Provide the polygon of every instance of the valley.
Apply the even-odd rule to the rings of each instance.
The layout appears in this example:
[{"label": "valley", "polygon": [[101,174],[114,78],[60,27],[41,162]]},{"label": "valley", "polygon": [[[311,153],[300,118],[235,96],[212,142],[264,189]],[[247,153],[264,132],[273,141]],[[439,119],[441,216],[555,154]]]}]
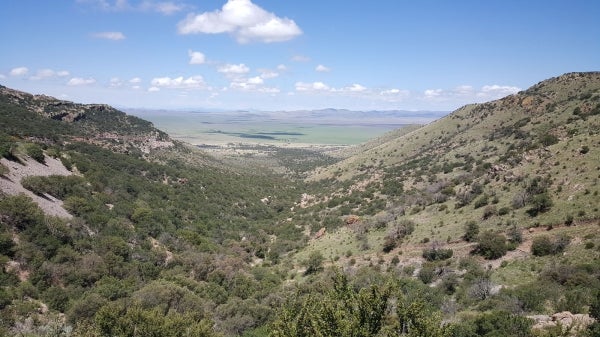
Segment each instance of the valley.
[{"label": "valley", "polygon": [[600,114],[600,72],[580,72],[560,75],[498,100],[464,106],[450,113],[360,112],[334,109],[287,112],[222,112],[122,111],[103,105],[85,105],[0,87],[0,265],[0,334],[20,336],[491,336],[597,336],[600,330]]}]

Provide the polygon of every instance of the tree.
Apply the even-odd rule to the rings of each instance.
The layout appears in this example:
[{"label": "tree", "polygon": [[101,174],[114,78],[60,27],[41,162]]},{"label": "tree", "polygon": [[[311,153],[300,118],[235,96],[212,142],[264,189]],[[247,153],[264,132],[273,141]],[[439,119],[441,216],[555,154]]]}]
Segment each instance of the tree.
[{"label": "tree", "polygon": [[557,254],[563,252],[570,242],[570,237],[562,235],[553,240],[549,236],[545,235],[541,235],[533,239],[531,249],[531,253],[536,256],[544,256],[548,255]]},{"label": "tree", "polygon": [[33,202],[32,199],[24,194],[20,194],[15,196],[10,196],[0,200],[0,222],[3,222],[11,226],[14,226],[21,230],[43,223],[44,216],[38,205]]},{"label": "tree", "polygon": [[465,232],[463,236],[463,239],[468,242],[472,242],[475,241],[479,233],[479,225],[474,221],[470,221],[466,223],[465,228]]},{"label": "tree", "polygon": [[270,327],[270,337],[302,337],[317,336],[328,337],[347,336],[360,337],[383,336],[395,336],[400,335],[441,337],[450,336],[451,325],[442,326],[439,314],[431,310],[423,299],[418,296],[413,300],[407,299],[397,285],[389,283],[381,286],[375,285],[361,288],[351,284],[345,275],[336,273],[333,279],[333,285],[328,288],[322,296],[313,293],[300,298],[299,294],[289,300],[280,310]]},{"label": "tree", "polygon": [[550,197],[547,193],[540,193],[542,194],[535,195],[532,200],[532,207],[526,211],[530,216],[534,217],[541,213],[548,211],[552,207],[553,203]]},{"label": "tree", "polygon": [[303,264],[306,268],[304,274],[307,275],[313,274],[318,272],[322,270],[323,268],[323,263],[324,259],[323,255],[319,252],[318,251],[314,251],[312,252],[311,252],[308,258],[303,263]]},{"label": "tree", "polygon": [[29,143],[31,144],[27,144],[25,148],[26,154],[35,160],[41,163],[45,163],[45,158],[44,153],[42,149],[39,145],[34,143]]},{"label": "tree", "polygon": [[478,237],[478,245],[476,249],[475,248],[475,253],[484,256],[487,260],[495,259],[499,258],[505,255],[508,249],[506,242],[506,238],[501,234],[490,231],[486,231]]}]

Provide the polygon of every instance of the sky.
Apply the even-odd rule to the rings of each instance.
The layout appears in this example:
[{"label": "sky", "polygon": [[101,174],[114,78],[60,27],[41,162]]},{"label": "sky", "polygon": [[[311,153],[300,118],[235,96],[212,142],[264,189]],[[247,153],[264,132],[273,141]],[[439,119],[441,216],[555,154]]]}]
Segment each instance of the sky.
[{"label": "sky", "polygon": [[334,108],[356,110],[422,110],[451,111],[465,104],[493,100],[525,89],[538,82],[567,72],[600,71],[600,1],[586,0],[421,0],[180,0],[0,0],[0,84],[16,89],[82,103],[104,103],[123,108],[221,110],[292,110]]}]

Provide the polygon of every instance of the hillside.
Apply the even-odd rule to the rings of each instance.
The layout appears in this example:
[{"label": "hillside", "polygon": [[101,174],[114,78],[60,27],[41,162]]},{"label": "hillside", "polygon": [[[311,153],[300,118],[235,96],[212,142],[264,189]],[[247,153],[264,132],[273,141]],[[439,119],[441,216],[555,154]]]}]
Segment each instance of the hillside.
[{"label": "hillside", "polygon": [[[46,96],[35,96],[3,87],[0,91],[0,298],[0,335],[46,336],[47,331],[59,331],[67,328],[83,334],[100,329],[95,320],[102,312],[117,312],[135,302],[136,315],[164,325],[183,326],[204,336],[213,334],[214,330],[230,335],[264,324],[273,310],[266,305],[267,298],[283,280],[277,269],[269,270],[268,265],[277,263],[278,256],[301,245],[303,241],[301,230],[285,220],[296,196],[295,183],[283,178],[240,168],[230,168],[196,149],[175,141],[145,121],[104,105],[85,105],[62,101]],[[130,321],[115,322],[116,317],[105,317],[115,325],[129,326]],[[153,317],[158,309],[168,312],[167,316]],[[263,263],[266,267],[251,267]]]},{"label": "hillside", "polygon": [[[377,145],[328,167],[316,169],[310,179],[314,181],[337,181],[341,188],[329,196],[323,196],[312,201],[341,209],[341,215],[364,215],[367,223],[372,218],[406,218],[416,221],[417,227],[409,242],[416,243],[425,240],[447,242],[460,240],[465,222],[476,221],[484,229],[506,228],[514,224],[520,229],[536,226],[558,226],[568,221],[578,223],[597,223],[599,218],[597,182],[600,159],[600,73],[572,73],[544,81],[523,92],[492,102],[465,106],[447,116],[404,135],[388,139]],[[373,237],[375,250],[382,248],[383,234]]]},{"label": "hillside", "polygon": [[600,330],[594,319],[600,317],[600,223],[598,188],[600,151],[600,73],[571,73],[544,81],[527,90],[496,101],[466,106],[428,125],[403,128],[338,155],[344,159],[332,165],[315,168],[305,180],[307,170],[333,159],[285,149],[267,148],[276,154],[278,168],[287,175],[272,173],[267,161],[229,167],[235,160],[222,162],[174,140],[147,122],[103,105],[82,105],[0,88],[0,265],[0,335],[52,336],[248,336],[518,336],[592,336]]}]

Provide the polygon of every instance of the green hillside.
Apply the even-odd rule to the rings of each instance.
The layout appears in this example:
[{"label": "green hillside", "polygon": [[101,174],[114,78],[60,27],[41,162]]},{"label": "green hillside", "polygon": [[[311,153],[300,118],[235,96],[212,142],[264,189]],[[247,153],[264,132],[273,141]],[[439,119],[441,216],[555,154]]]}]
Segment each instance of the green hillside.
[{"label": "green hillside", "polygon": [[[103,105],[82,105],[0,88],[0,335],[19,336],[450,336],[596,336],[600,329],[592,320],[600,317],[600,196],[600,73],[570,73],[541,82],[526,91],[492,102],[468,105],[428,125],[407,127],[336,155],[346,159],[312,170],[314,166],[335,161],[329,155],[313,156],[301,150],[271,149],[278,174],[270,171],[266,162],[230,159],[220,161],[173,139],[147,122]],[[48,207],[64,211],[68,216],[52,216]]]}]

